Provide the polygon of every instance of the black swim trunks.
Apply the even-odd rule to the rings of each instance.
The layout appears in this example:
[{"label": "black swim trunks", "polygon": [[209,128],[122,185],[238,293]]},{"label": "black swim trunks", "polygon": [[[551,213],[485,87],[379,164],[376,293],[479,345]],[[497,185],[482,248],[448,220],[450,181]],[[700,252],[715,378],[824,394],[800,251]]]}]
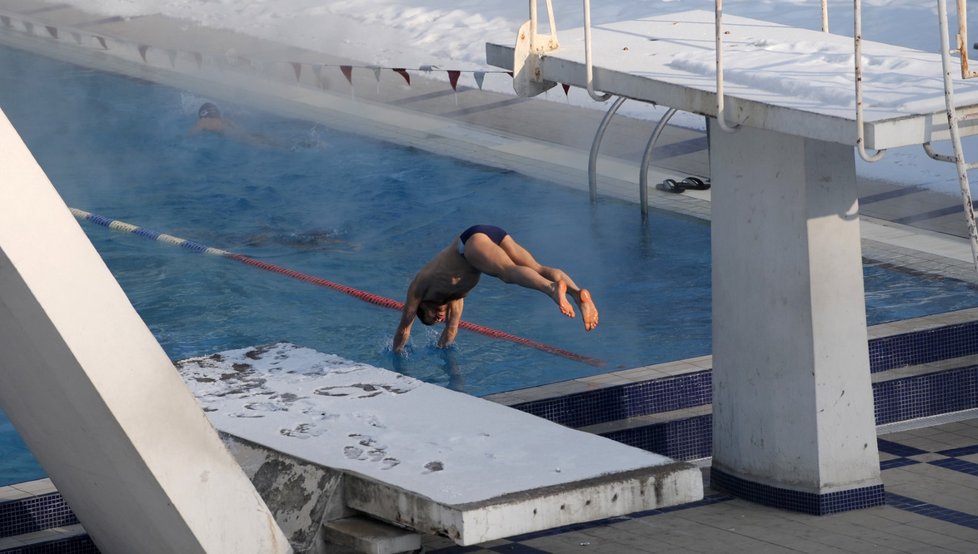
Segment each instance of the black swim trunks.
[{"label": "black swim trunks", "polygon": [[498,227],[490,225],[475,225],[462,232],[459,237],[458,250],[459,254],[464,256],[464,245],[472,235],[481,233],[489,237],[495,244],[500,245],[502,241],[508,234],[506,231]]}]

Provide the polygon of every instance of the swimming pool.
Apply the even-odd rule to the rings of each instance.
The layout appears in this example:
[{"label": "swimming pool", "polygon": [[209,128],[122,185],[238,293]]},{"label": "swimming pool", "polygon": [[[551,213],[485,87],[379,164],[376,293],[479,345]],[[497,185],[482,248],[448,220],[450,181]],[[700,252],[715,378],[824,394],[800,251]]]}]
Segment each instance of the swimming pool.
[{"label": "swimming pool", "polygon": [[[0,46],[0,103],[68,205],[248,256],[401,301],[414,271],[469,224],[492,223],[506,228],[543,263],[560,266],[591,291],[602,314],[598,330],[585,334],[579,320],[565,320],[545,296],[485,278],[466,303],[466,320],[605,361],[604,369],[463,330],[454,349],[435,349],[439,329],[415,325],[411,353],[401,358],[388,351],[399,314],[329,290],[212,256],[206,256],[87,223],[81,225],[169,356],[176,359],[228,349],[285,340],[479,395],[710,353],[710,236],[707,222],[654,210],[644,224],[633,205],[609,198],[590,204],[586,193],[499,170],[329,130],[306,122],[278,118],[226,103],[221,108],[244,130],[263,134],[263,144],[188,133],[203,98],[143,81],[91,71]],[[865,267],[868,321],[875,323],[977,306],[973,288],[963,282],[924,279],[872,265]]]}]

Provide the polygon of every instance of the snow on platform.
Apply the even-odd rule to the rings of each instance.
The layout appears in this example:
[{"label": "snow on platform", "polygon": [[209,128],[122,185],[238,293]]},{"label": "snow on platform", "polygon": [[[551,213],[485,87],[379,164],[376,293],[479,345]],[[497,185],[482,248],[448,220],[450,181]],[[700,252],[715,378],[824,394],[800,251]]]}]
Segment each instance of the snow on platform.
[{"label": "snow on platform", "polygon": [[[832,142],[856,145],[853,38],[724,14],[724,92],[728,122]],[[716,116],[715,32],[713,11],[697,10],[593,26],[591,39],[594,89],[710,116]],[[920,144],[947,137],[942,64],[937,43],[932,53],[866,40],[862,41],[864,112],[867,148],[874,149]],[[543,55],[540,65],[544,80],[586,88],[583,28],[563,30],[558,24],[559,49]],[[955,100],[965,119],[960,123],[963,134],[978,134],[978,81],[955,79]],[[487,43],[487,62],[512,71],[515,35],[511,44]]]},{"label": "snow on platform", "polygon": [[426,383],[393,372],[285,343],[229,351],[179,362],[177,367],[217,430],[295,458],[344,473],[346,506],[424,532],[444,534],[463,545],[564,525],[699,500],[703,494],[701,473],[693,466],[580,431],[576,431],[508,407]]}]

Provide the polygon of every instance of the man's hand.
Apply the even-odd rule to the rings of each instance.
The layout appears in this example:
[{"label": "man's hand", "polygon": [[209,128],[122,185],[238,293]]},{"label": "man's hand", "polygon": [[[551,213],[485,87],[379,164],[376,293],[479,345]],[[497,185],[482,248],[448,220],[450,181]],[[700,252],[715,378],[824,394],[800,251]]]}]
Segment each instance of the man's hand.
[{"label": "man's hand", "polygon": [[392,349],[395,353],[399,353],[403,352],[404,348],[410,337],[410,325],[406,327],[399,326],[394,336]]},{"label": "man's hand", "polygon": [[416,276],[408,288],[406,299],[403,306],[398,327],[394,334],[392,350],[396,353],[401,353],[409,340],[412,326],[417,313],[421,300],[417,287],[418,278]]}]

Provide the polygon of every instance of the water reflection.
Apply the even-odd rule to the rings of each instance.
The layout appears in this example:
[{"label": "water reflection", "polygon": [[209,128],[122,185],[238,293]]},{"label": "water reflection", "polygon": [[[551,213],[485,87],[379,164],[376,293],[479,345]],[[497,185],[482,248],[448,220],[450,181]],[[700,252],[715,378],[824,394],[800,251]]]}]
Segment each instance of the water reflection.
[{"label": "water reflection", "polygon": [[[443,387],[459,392],[465,392],[465,385],[464,374],[458,362],[457,355],[457,351],[455,347],[443,348],[431,347],[430,350],[435,353],[447,378],[447,382]],[[389,351],[393,366],[393,370],[398,373],[403,375],[412,376],[410,368],[406,362],[407,358],[404,354],[400,354]],[[422,380],[440,384],[445,379],[439,378],[432,379],[430,376]]]},{"label": "water reflection", "polygon": [[457,359],[457,354],[455,348],[445,348],[441,349],[441,358],[444,363],[443,367],[448,377],[448,382],[446,387],[452,390],[460,392],[464,392],[465,385],[463,372],[459,366]]}]

